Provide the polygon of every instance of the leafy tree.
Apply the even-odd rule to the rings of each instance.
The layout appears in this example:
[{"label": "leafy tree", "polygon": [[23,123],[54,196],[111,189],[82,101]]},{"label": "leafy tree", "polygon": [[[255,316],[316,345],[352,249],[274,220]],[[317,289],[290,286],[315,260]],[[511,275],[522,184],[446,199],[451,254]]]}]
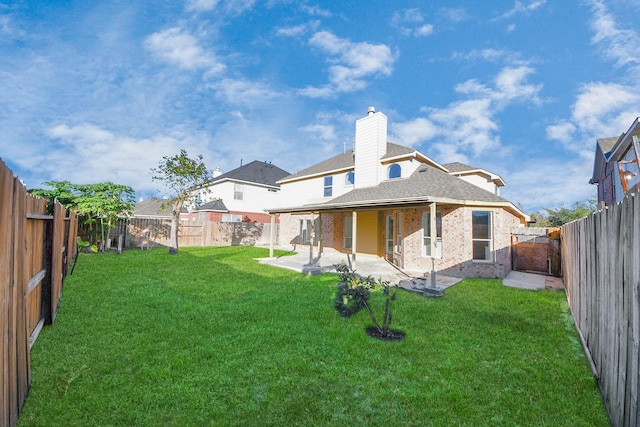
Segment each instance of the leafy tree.
[{"label": "leafy tree", "polygon": [[185,201],[191,198],[194,191],[203,189],[212,178],[212,174],[206,167],[202,159],[202,155],[198,155],[195,159],[189,158],[187,153],[183,148],[178,155],[170,156],[164,156],[160,162],[158,167],[151,169],[153,181],[161,181],[170,192],[170,196],[172,208],[172,217],[170,235],[170,247],[169,254],[175,254],[178,252],[178,234],[180,213]]},{"label": "leafy tree", "polygon": [[133,209],[135,205],[135,191],[130,187],[109,182],[94,184],[74,184],[68,181],[49,181],[44,184],[53,189],[30,189],[30,193],[49,199],[50,211],[56,198],[66,209],[74,209],[78,214],[82,224],[89,227],[90,232],[93,224],[99,224],[102,246],[106,241],[106,234],[112,227],[118,215],[128,215]]},{"label": "leafy tree", "polygon": [[75,203],[74,201],[77,196],[75,185],[68,181],[48,181],[43,183],[45,185],[54,188],[50,190],[46,189],[29,189],[30,193],[44,198],[49,201],[48,208],[49,213],[53,214],[53,203],[56,199],[67,209],[74,207]]},{"label": "leafy tree", "polygon": [[596,211],[596,199],[591,199],[586,201],[576,201],[570,209],[562,206],[554,209],[546,208],[545,207],[544,212],[537,212],[530,215],[537,221],[532,226],[539,227],[558,227],[564,224],[587,216]]},{"label": "leafy tree", "polygon": [[80,195],[75,200],[76,205],[75,209],[78,213],[94,219],[99,223],[102,249],[105,250],[106,235],[113,227],[118,217],[124,215],[129,217],[135,206],[135,191],[130,187],[109,182],[95,184],[77,185],[76,188]]}]

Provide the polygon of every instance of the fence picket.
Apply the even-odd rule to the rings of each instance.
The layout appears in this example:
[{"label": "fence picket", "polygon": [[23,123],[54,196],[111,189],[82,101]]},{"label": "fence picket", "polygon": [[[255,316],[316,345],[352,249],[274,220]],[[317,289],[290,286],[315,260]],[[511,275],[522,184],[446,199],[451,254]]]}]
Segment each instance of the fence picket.
[{"label": "fence picket", "polygon": [[[54,242],[48,241],[46,229],[52,227],[54,232],[61,224],[54,224],[46,211],[47,201],[29,194],[24,186],[11,172],[0,158],[0,252],[0,341],[0,427],[10,427],[15,425],[28,393],[31,382],[30,353],[32,340],[43,323],[43,297],[48,291],[45,278],[52,267],[47,261],[46,250],[51,247],[54,252],[64,253],[65,242],[61,240]],[[77,231],[77,221],[69,226],[68,239],[75,242]],[[65,212],[62,206],[57,201],[55,205],[58,212]],[[58,274],[65,274],[58,268]],[[63,220],[62,227],[66,227]],[[66,233],[62,232],[63,239]],[[76,218],[72,212],[71,217]]]},{"label": "fence picket", "polygon": [[584,219],[564,225],[562,229],[562,260],[567,299],[577,327],[584,338],[584,343],[593,360],[600,388],[612,425],[617,426],[640,426],[639,394],[640,338],[640,197],[630,194],[620,203],[606,208]]}]

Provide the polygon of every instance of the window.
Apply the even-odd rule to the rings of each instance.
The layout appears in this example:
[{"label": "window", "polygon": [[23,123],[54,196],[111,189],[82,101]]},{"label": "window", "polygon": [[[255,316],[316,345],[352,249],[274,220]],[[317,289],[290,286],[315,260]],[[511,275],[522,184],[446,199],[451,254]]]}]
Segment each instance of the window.
[{"label": "window", "polygon": [[634,188],[640,181],[640,171],[638,166],[638,162],[635,156],[635,151],[631,145],[627,150],[622,158],[618,162],[619,174],[623,189],[625,193]]},{"label": "window", "polygon": [[486,261],[493,261],[492,248],[492,216],[491,212],[485,211],[472,211],[472,231],[473,253],[473,260]]},{"label": "window", "polygon": [[332,185],[333,177],[331,176],[328,176],[324,177],[324,197],[331,197],[332,195]]},{"label": "window", "polygon": [[389,254],[393,253],[394,239],[394,218],[392,215],[388,215],[390,216],[387,216],[386,225],[386,253],[390,253]]},{"label": "window", "polygon": [[352,249],[352,241],[353,225],[352,216],[346,216],[344,222],[344,249]]},{"label": "window", "polygon": [[399,164],[395,163],[391,165],[390,164],[388,171],[388,178],[391,179],[400,178],[401,176],[401,167]]},{"label": "window", "polygon": [[345,176],[345,186],[350,186],[354,185],[354,172],[352,171],[350,172],[348,172]]},{"label": "window", "polygon": [[244,184],[234,183],[234,200],[243,200],[244,198]]},{"label": "window", "polygon": [[238,222],[242,222],[242,215],[236,214],[231,214],[223,213],[221,216],[221,221],[224,222],[234,222],[232,223]]},{"label": "window", "polygon": [[[432,257],[431,250],[431,228],[430,211],[424,211],[422,215],[423,243],[423,256],[428,257]],[[438,259],[442,258],[442,211],[436,211],[436,232],[435,253],[433,257]]]},{"label": "window", "polygon": [[397,213],[396,222],[396,243],[399,247],[402,243],[402,213]]}]

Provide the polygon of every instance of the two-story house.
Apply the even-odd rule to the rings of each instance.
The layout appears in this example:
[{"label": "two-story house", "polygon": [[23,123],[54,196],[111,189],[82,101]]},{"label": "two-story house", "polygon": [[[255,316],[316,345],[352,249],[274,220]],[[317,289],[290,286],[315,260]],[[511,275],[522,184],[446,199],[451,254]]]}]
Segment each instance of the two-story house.
[{"label": "two-story house", "polygon": [[282,207],[267,209],[280,222],[279,243],[304,243],[318,245],[321,251],[336,251],[348,254],[354,259],[359,254],[383,257],[406,271],[426,273],[433,270],[455,277],[504,277],[511,269],[510,237],[513,228],[527,225],[530,218],[511,202],[500,197],[498,189],[505,184],[500,177],[485,170],[458,163],[442,165],[417,150],[387,141],[387,116],[370,107],[367,115],[356,122],[354,148],[280,180]]},{"label": "two-story house", "polygon": [[624,197],[628,193],[637,191],[640,185],[640,169],[638,163],[638,156],[640,152],[640,121],[637,117],[629,129],[618,137],[601,138],[597,140],[594,161],[593,175],[589,183],[597,185],[597,196],[598,204],[602,207],[611,205],[620,202]]},{"label": "two-story house", "polygon": [[188,208],[189,214],[181,214],[181,220],[186,221],[244,222],[270,223],[270,217],[264,210],[279,204],[278,200],[280,188],[279,180],[289,175],[290,173],[268,162],[258,161],[253,161],[223,174],[217,168],[214,174],[214,178],[206,189],[198,192],[190,202]]}]

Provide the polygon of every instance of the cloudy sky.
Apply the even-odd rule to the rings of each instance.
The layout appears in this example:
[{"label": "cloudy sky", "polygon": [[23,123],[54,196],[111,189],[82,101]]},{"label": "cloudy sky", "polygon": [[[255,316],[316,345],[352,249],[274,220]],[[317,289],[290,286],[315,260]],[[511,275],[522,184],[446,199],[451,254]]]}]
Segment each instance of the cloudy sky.
[{"label": "cloudy sky", "polygon": [[227,171],[254,160],[269,161],[292,173],[351,148],[356,122],[372,105],[389,117],[389,139],[396,143],[414,147],[440,163],[459,161],[500,174],[507,184],[501,194],[529,212],[558,207],[595,197],[596,189],[590,184],[596,139],[623,134],[640,114],[640,37],[633,17],[640,13],[640,0],[444,0],[422,1],[355,0],[350,2],[287,0],[30,1],[0,2],[0,158],[32,189],[49,180],[68,180],[75,183],[113,182],[131,186],[141,196],[157,195],[158,185],[151,180],[150,170],[164,157],[186,149],[191,156],[202,154],[208,167]]}]

